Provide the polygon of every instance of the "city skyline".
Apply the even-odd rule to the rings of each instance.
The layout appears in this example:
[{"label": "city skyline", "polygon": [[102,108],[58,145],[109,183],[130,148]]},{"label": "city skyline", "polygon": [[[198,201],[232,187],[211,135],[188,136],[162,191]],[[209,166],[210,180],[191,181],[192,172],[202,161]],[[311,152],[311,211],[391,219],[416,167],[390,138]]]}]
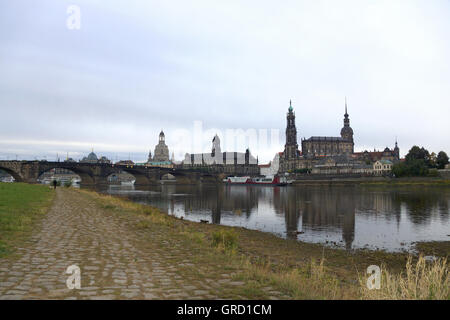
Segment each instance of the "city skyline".
[{"label": "city skyline", "polygon": [[[162,127],[167,134],[167,144],[177,160],[182,160],[185,153],[205,152],[211,145],[206,137],[199,148],[187,151],[177,144],[176,130],[191,130],[195,121],[202,121],[205,130],[254,129],[278,130],[280,140],[263,149],[249,146],[261,163],[268,163],[284,146],[285,113],[291,98],[297,117],[298,138],[320,135],[333,136],[340,130],[346,95],[355,135],[355,151],[392,148],[397,136],[402,157],[414,145],[425,146],[430,152],[449,151],[450,92],[446,89],[450,84],[449,47],[450,24],[445,14],[450,8],[448,0],[425,3],[419,1],[377,2],[376,6],[368,2],[355,1],[277,4],[261,2],[209,4],[206,0],[190,3],[167,4],[158,2],[76,1],[80,9],[81,29],[71,31],[67,26],[69,1],[42,1],[38,4],[20,1],[1,4],[0,34],[3,40],[0,46],[0,104],[4,113],[0,135],[0,158],[23,159],[66,157],[82,158],[93,148],[100,155],[119,160],[131,156],[144,161]],[[248,146],[243,143],[232,150],[243,152]]]}]

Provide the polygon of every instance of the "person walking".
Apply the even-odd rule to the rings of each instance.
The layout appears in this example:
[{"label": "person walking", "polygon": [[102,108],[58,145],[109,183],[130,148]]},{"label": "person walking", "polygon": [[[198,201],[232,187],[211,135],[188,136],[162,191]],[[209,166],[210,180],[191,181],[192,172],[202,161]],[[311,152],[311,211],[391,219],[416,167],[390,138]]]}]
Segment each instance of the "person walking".
[{"label": "person walking", "polygon": [[56,189],[57,183],[56,179],[54,179],[53,182],[54,189]]}]

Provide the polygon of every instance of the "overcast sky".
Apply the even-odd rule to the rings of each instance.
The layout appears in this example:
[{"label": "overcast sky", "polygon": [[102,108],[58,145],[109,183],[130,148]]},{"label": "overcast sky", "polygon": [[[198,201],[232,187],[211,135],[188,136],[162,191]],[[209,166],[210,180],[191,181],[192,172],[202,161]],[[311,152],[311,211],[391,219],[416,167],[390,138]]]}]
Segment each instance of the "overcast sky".
[{"label": "overcast sky", "polygon": [[[344,100],[347,95],[351,126],[355,132],[355,150],[392,148],[397,135],[402,156],[415,143],[431,151],[450,150],[450,1],[446,0],[296,1],[185,1],[16,0],[0,2],[0,159],[29,159],[70,155],[77,159],[93,150],[99,155],[105,155],[115,160],[131,157],[135,161],[146,159],[149,148],[153,152],[160,130],[164,129],[168,146],[179,161],[185,153],[210,149],[213,132],[218,132],[224,142],[226,129],[279,130],[280,139],[270,139],[267,145],[250,141],[239,143],[231,150],[223,146],[222,151],[244,151],[247,145],[262,163],[271,160],[275,152],[283,150],[287,108],[292,98],[299,139],[312,136],[338,136],[343,123]],[[67,27],[67,7],[72,4],[80,7],[81,28],[73,31]],[[194,139],[194,121],[201,121],[205,133],[200,144],[191,146],[186,139]]]}]

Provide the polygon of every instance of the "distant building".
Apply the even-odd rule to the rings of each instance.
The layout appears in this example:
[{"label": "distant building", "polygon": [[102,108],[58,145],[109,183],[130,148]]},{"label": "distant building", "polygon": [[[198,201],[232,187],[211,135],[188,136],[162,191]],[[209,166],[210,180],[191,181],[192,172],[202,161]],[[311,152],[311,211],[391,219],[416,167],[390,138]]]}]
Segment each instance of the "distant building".
[{"label": "distant building", "polygon": [[[354,153],[354,133],[350,125],[349,115],[347,111],[347,101],[345,104],[344,125],[341,130],[340,137],[318,136],[313,136],[300,142],[302,151],[298,150],[297,135],[297,131],[295,123],[295,114],[293,110],[292,103],[290,102],[287,115],[286,138],[286,142],[284,150],[280,155],[279,172],[296,172],[307,169],[312,173],[353,173],[357,172],[366,174],[370,174],[373,170],[372,164],[379,160],[388,160],[392,162],[396,162],[400,160],[400,151],[396,140],[394,149],[385,148],[382,152],[377,151],[371,152],[366,151]],[[261,169],[265,171],[266,167]]]},{"label": "distant building", "polygon": [[143,165],[147,167],[156,167],[169,168],[173,168],[174,166],[172,162],[170,161],[151,161],[153,162],[148,162],[141,165]]},{"label": "distant building", "polygon": [[347,112],[347,103],[345,103],[344,125],[341,131],[341,137],[330,137],[314,136],[308,139],[302,140],[302,153],[305,158],[310,158],[326,156],[332,156],[349,155],[354,152],[354,148],[353,131],[350,124],[349,116]]},{"label": "distant building", "polygon": [[387,147],[382,151],[378,151],[368,152],[370,151],[359,152],[353,153],[352,157],[358,160],[362,160],[368,162],[375,162],[379,160],[389,160],[393,162],[396,162],[400,160],[400,152],[397,141],[395,142],[395,146],[392,150]]},{"label": "distant building", "polygon": [[129,160],[121,160],[117,162],[116,161],[115,165],[128,166],[133,166],[136,164],[133,161]]},{"label": "distant building", "polygon": [[168,147],[165,143],[165,135],[163,131],[161,131],[159,135],[159,141],[157,145],[155,146],[153,158],[151,155],[151,152],[149,152],[148,163],[154,162],[166,162],[170,161],[169,156],[169,151]]},{"label": "distant building", "polygon": [[[103,156],[100,158],[98,158],[96,154],[92,151],[91,152],[87,157],[83,157],[80,161],[82,163],[91,163],[95,164],[100,163],[109,164],[112,162],[104,156]],[[66,162],[71,162],[74,160],[70,158],[66,160],[64,161]]]},{"label": "distant building", "polygon": [[377,160],[373,165],[373,170],[375,175],[384,175],[389,173],[392,171],[393,163],[389,160]]},{"label": "distant building", "polygon": [[80,162],[85,163],[97,163],[98,161],[97,155],[92,151],[91,150],[91,154],[90,152],[87,157],[83,157],[81,161],[80,159]]},{"label": "distant building", "polygon": [[111,161],[104,156],[102,156],[98,161],[98,163],[111,164]]},{"label": "distant building", "polygon": [[216,134],[212,140],[212,148],[210,153],[206,153],[192,154],[186,153],[182,165],[184,168],[199,167],[211,167],[215,171],[222,172],[225,174],[250,175],[259,175],[258,160],[252,156],[248,148],[245,153],[239,152],[221,152],[220,139],[217,134]]},{"label": "distant building", "polygon": [[163,131],[161,131],[159,135],[159,139],[158,143],[155,147],[153,157],[151,151],[149,151],[148,159],[147,162],[142,164],[143,165],[147,167],[156,167],[173,168],[173,164],[170,160],[169,155],[169,151],[168,147],[165,143],[165,135]]},{"label": "distant building", "polygon": [[236,165],[240,164],[244,165],[252,164],[257,165],[257,159],[252,156],[248,148],[245,153],[239,152],[221,152],[220,139],[216,133],[212,141],[212,146],[211,153],[192,154],[186,153],[185,158],[183,162],[184,165]]},{"label": "distant building", "polygon": [[280,155],[284,154],[280,152],[281,153],[277,153],[274,158],[269,164],[265,164],[259,165],[260,170],[260,174],[264,176],[272,176],[277,174],[279,170],[279,163]]}]

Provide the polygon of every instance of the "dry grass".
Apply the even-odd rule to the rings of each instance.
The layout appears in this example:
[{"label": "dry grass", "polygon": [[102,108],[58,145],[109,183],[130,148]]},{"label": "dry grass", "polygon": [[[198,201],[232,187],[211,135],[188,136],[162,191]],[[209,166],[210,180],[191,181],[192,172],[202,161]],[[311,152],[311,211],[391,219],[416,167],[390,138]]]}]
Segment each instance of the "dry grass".
[{"label": "dry grass", "polygon": [[[237,271],[237,277],[245,282],[238,295],[250,298],[267,298],[269,294],[265,288],[269,287],[290,299],[449,299],[449,281],[447,260],[443,259],[428,264],[422,256],[415,264],[412,257],[408,257],[405,270],[404,263],[406,256],[389,254],[379,252],[361,253],[350,256],[338,250],[327,250],[318,246],[294,244],[288,248],[288,242],[254,232],[213,225],[206,225],[177,219],[164,213],[159,209],[111,196],[80,190],[90,194],[104,208],[122,215],[132,215],[138,217],[136,227],[149,229],[162,227],[166,229],[168,239],[182,242],[184,246],[191,248],[191,258],[197,264],[208,265],[214,270],[230,268]],[[365,268],[369,264],[380,264],[382,268],[381,290],[370,290],[366,288],[367,275],[363,275],[358,285],[358,274],[348,269],[357,265]],[[279,258],[280,253],[285,257],[291,257],[300,251],[302,259],[284,260]],[[380,262],[384,262],[390,267],[389,271]],[[278,247],[273,243],[282,243]],[[203,277],[200,272],[197,277]]]},{"label": "dry grass", "polygon": [[280,268],[274,269],[273,265],[269,262],[258,264],[245,259],[242,264],[245,273],[240,276],[242,280],[249,281],[256,281],[262,286],[270,286],[280,291],[292,299],[346,299],[354,297],[352,292],[348,290],[343,290],[338,279],[334,276],[329,271],[325,266],[325,259],[323,258],[318,262],[312,258],[310,264],[305,267],[289,268]]},{"label": "dry grass", "polygon": [[413,263],[413,259],[410,255],[406,264],[406,273],[392,274],[382,265],[381,281],[381,285],[380,289],[375,289],[371,290],[367,289],[365,279],[360,279],[361,289],[361,294],[364,299],[381,299],[422,300],[427,299],[436,300],[450,299],[450,291],[449,293],[450,283],[447,258],[438,259],[432,262],[427,262],[423,256],[418,257],[417,262]]},{"label": "dry grass", "polygon": [[238,236],[237,234],[234,230],[230,229],[222,229],[216,231],[212,233],[212,245],[220,250],[228,251],[234,253],[236,252],[238,245]]}]

